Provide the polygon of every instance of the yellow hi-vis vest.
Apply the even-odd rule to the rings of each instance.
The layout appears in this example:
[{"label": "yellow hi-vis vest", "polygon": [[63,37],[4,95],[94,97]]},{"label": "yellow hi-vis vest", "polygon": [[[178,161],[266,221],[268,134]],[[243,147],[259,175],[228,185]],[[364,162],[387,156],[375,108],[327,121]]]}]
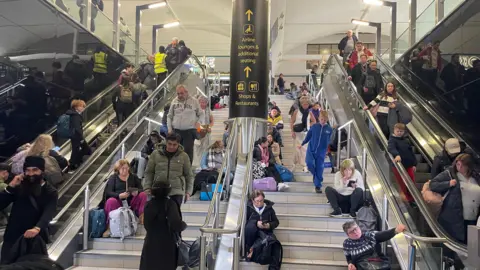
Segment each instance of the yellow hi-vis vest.
[{"label": "yellow hi-vis vest", "polygon": [[99,52],[94,54],[94,66],[93,71],[97,73],[107,73],[107,67],[106,58],[106,54],[103,52]]},{"label": "yellow hi-vis vest", "polygon": [[166,64],[165,62],[166,54],[162,53],[156,53],[155,56],[155,63],[154,67],[155,69],[155,73],[158,74],[162,73],[167,72]]}]

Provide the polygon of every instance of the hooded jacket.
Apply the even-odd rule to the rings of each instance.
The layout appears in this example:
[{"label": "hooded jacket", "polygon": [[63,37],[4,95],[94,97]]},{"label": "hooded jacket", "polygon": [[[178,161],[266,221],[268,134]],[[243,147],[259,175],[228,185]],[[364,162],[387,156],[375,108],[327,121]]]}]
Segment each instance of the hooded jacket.
[{"label": "hooded jacket", "polygon": [[388,150],[394,157],[399,156],[401,157],[401,161],[402,165],[406,168],[412,167],[417,165],[417,160],[410,142],[407,138],[403,137],[399,137],[392,135],[391,135],[388,141]]},{"label": "hooded jacket", "polygon": [[66,114],[70,116],[70,129],[73,131],[71,132],[72,136],[71,139],[80,141],[84,139],[83,130],[83,119],[82,115],[72,109],[68,109],[70,110],[67,110]]},{"label": "hooded jacket", "polygon": [[169,130],[177,129],[181,130],[196,129],[196,124],[199,120],[201,115],[201,110],[200,105],[198,100],[190,96],[188,96],[185,101],[180,101],[177,96],[171,103],[167,118],[167,126]]},{"label": "hooded jacket", "polygon": [[145,172],[145,177],[143,185],[145,191],[146,190],[151,189],[154,183],[159,181],[168,182],[171,186],[172,189],[169,196],[178,195],[185,195],[185,193],[192,194],[194,177],[191,168],[189,156],[184,152],[184,148],[180,144],[176,153],[172,157],[168,158],[166,151],[166,144],[162,143],[150,156],[148,162]]},{"label": "hooded jacket", "polygon": [[265,209],[263,210],[262,214],[259,214],[256,210],[251,200],[249,200],[247,204],[247,223],[252,222],[264,221],[266,223],[270,224],[270,229],[268,230],[272,231],[280,225],[279,221],[273,208],[274,202],[268,200],[264,200],[264,205]]}]

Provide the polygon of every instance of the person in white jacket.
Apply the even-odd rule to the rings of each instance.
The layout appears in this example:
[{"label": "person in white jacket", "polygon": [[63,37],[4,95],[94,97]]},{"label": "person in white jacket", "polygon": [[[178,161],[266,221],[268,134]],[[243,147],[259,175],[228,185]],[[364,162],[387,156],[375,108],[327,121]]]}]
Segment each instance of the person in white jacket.
[{"label": "person in white jacket", "polygon": [[349,159],[347,159],[341,162],[339,171],[335,174],[334,187],[328,186],[325,190],[326,196],[334,211],[329,215],[333,217],[340,217],[343,215],[341,206],[349,206],[345,209],[350,209],[350,216],[355,219],[356,213],[363,203],[364,185],[364,181],[360,172],[355,169],[355,165],[353,161]]}]

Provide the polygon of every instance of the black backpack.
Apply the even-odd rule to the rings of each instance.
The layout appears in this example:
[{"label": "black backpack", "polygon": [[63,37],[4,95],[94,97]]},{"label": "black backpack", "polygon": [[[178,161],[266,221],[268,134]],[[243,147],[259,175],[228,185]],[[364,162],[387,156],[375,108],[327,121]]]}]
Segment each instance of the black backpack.
[{"label": "black backpack", "polygon": [[363,86],[369,89],[373,89],[376,88],[377,84],[376,86],[376,81],[374,76],[367,73],[366,76],[365,81],[365,85]]},{"label": "black backpack", "polygon": [[[329,146],[331,151],[336,152],[337,152],[338,144],[338,128],[335,128],[332,133],[331,140]],[[341,141],[340,145],[342,149],[344,147],[347,145],[347,139],[348,139],[346,130],[344,129],[342,129],[340,137]]]},{"label": "black backpack", "polygon": [[220,173],[216,170],[202,170],[196,174],[194,181],[194,187],[192,195],[194,195],[198,190],[202,190],[202,186],[204,186],[207,184],[215,184],[217,181],[219,174]]},{"label": "black backpack", "polygon": [[[274,263],[278,265],[278,269],[280,269],[282,263],[283,253],[283,248],[280,242],[279,242],[274,234],[268,234],[262,231],[259,231],[259,236],[254,243],[252,247],[253,251],[251,258],[249,260],[262,265],[268,265]],[[273,262],[274,259],[280,260],[277,262]]]}]

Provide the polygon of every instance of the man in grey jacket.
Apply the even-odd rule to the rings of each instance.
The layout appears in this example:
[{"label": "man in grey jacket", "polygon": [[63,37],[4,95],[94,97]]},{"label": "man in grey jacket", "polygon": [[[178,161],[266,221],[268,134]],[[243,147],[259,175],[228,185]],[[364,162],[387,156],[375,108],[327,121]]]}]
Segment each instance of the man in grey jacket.
[{"label": "man in grey jacket", "polygon": [[176,88],[177,96],[171,103],[167,118],[167,125],[169,134],[175,132],[181,136],[181,143],[184,148],[184,151],[188,154],[191,164],[193,160],[194,142],[197,135],[197,130],[200,126],[199,120],[201,113],[200,105],[198,100],[190,96],[189,95],[188,91],[184,85],[178,85]]}]

